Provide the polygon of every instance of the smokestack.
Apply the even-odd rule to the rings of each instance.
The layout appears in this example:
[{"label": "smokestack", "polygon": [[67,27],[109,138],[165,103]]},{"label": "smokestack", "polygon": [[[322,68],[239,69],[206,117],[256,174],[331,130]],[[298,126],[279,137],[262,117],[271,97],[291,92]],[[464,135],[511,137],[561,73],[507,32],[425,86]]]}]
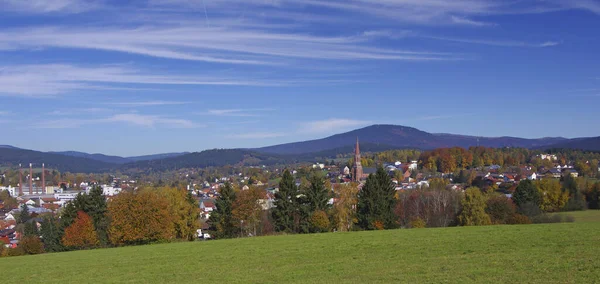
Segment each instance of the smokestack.
[{"label": "smokestack", "polygon": [[46,193],[45,186],[46,188],[45,179],[45,165],[43,162],[42,167],[42,184],[41,189],[42,187],[42,193],[40,194],[44,194]]},{"label": "smokestack", "polygon": [[32,163],[30,163],[30,167],[29,180],[29,195],[32,195],[33,193],[33,187],[32,170]]},{"label": "smokestack", "polygon": [[19,164],[19,196],[22,196],[23,194],[23,183],[22,174],[23,176],[22,166],[23,165]]}]

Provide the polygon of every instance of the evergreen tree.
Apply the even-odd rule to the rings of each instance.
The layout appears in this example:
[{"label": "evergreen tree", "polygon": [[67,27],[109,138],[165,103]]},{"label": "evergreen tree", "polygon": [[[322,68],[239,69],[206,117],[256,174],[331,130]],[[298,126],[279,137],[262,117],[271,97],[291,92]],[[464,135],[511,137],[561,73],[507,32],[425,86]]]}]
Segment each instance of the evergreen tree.
[{"label": "evergreen tree", "polygon": [[77,216],[78,211],[73,201],[66,203],[66,205],[62,208],[60,216],[60,221],[59,223],[61,231],[71,225]]},{"label": "evergreen tree", "polygon": [[90,194],[80,194],[72,201],[74,208],[69,208],[69,215],[66,221],[71,221],[66,223],[64,228],[68,227],[77,216],[77,211],[83,211],[92,218],[95,230],[101,245],[103,246],[108,244],[108,234],[109,220],[107,216],[107,204],[106,199],[100,186],[93,186],[89,193]]},{"label": "evergreen tree", "polygon": [[[301,228],[303,232],[309,231],[312,232],[320,232],[324,230],[323,221],[323,215],[330,207],[328,203],[330,198],[330,190],[326,188],[323,176],[318,173],[313,173],[310,178],[309,185],[303,190],[301,210]],[[318,218],[313,214],[318,213]],[[312,222],[318,219],[318,222]],[[327,217],[326,213],[324,217]]]},{"label": "evergreen tree", "polygon": [[210,225],[210,229],[214,232],[216,238],[231,238],[236,236],[236,225],[233,221],[232,210],[232,205],[236,198],[236,195],[234,190],[230,183],[226,183],[224,187],[220,190],[220,194],[219,198],[215,202],[216,209],[212,212],[209,219]]},{"label": "evergreen tree", "polygon": [[311,176],[310,181],[310,186],[304,190],[305,199],[310,213],[320,210],[326,210],[330,207],[328,203],[330,199],[330,189],[325,188],[325,184],[324,179],[321,175],[315,173]]},{"label": "evergreen tree", "polygon": [[19,214],[16,219],[18,224],[24,224],[31,219],[27,204],[23,204],[21,207],[21,210]]},{"label": "evergreen tree", "polygon": [[536,186],[532,181],[528,180],[524,180],[520,182],[512,196],[512,199],[517,207],[519,213],[532,217],[541,214],[540,206],[541,198],[538,190]]},{"label": "evergreen tree", "polygon": [[30,220],[24,224],[24,236],[30,236],[39,237],[39,232],[37,227],[37,223],[33,220]]},{"label": "evergreen tree", "polygon": [[577,180],[572,176],[570,174],[566,174],[563,179],[563,190],[569,193],[569,200],[564,207],[564,211],[574,211],[585,210],[586,206],[585,197],[578,187]]},{"label": "evergreen tree", "polygon": [[298,209],[298,200],[299,190],[292,175],[289,170],[285,170],[282,178],[279,184],[279,191],[275,195],[275,200],[274,204],[275,206],[272,210],[272,214],[275,227],[277,231],[290,233],[295,231],[295,216],[297,216]]},{"label": "evergreen tree", "polygon": [[54,216],[45,217],[41,225],[40,231],[44,245],[45,250],[49,252],[59,252],[65,250],[61,243],[61,241],[63,234],[62,230],[60,228],[58,219]]},{"label": "evergreen tree", "polygon": [[380,167],[375,174],[369,175],[365,184],[358,194],[358,202],[357,209],[358,225],[362,228],[367,230],[396,228],[393,211],[396,203],[395,196],[395,187],[389,175]]},{"label": "evergreen tree", "polygon": [[464,198],[461,203],[462,207],[462,211],[458,217],[460,224],[464,226],[469,226],[490,225],[491,221],[490,217],[486,212],[486,198],[482,194],[480,189],[476,187],[469,187],[465,192]]}]

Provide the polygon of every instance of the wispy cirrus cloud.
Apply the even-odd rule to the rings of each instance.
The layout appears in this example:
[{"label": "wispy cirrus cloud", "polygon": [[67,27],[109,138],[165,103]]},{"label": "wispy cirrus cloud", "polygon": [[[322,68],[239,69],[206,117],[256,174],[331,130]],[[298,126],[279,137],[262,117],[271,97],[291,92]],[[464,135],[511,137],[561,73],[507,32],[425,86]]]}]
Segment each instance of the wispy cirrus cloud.
[{"label": "wispy cirrus cloud", "polygon": [[365,126],[372,123],[371,122],[362,120],[347,119],[335,118],[329,119],[302,123],[299,130],[300,133],[325,133],[335,131],[347,130],[347,129],[356,127]]},{"label": "wispy cirrus cloud", "polygon": [[187,119],[169,117],[160,115],[149,115],[134,113],[124,113],[122,114],[116,114],[106,117],[89,119],[75,118],[66,118],[45,120],[41,122],[33,123],[33,128],[46,129],[63,129],[78,128],[89,125],[106,124],[114,123],[113,124],[123,123],[128,125],[146,128],[196,128],[204,126]]},{"label": "wispy cirrus cloud", "polygon": [[5,10],[9,11],[35,14],[44,13],[55,13],[59,12],[66,13],[76,13],[88,11],[102,7],[100,1],[92,0],[0,0],[1,10]]},{"label": "wispy cirrus cloud", "polygon": [[135,107],[156,106],[177,105],[181,105],[188,104],[191,102],[175,101],[169,101],[155,100],[151,100],[153,101],[149,101],[127,102],[117,102],[107,103],[105,104],[117,106]]},{"label": "wispy cirrus cloud", "polygon": [[200,115],[219,116],[244,117],[256,117],[263,116],[265,112],[271,112],[276,110],[273,108],[259,108],[257,109],[210,109],[205,112],[199,113]]},{"label": "wispy cirrus cloud", "polygon": [[280,132],[251,132],[247,133],[233,134],[227,136],[228,138],[241,139],[263,139],[276,138],[285,136],[285,134]]},{"label": "wispy cirrus cloud", "polygon": [[162,75],[148,72],[125,65],[106,65],[91,67],[66,64],[44,64],[42,65],[0,66],[0,95],[42,97],[54,96],[75,91],[88,90],[101,90],[105,88],[112,89],[115,84],[173,85],[208,85],[251,86],[277,86],[296,83],[291,80],[264,79],[258,78],[253,79],[248,76],[237,75],[217,76],[210,74],[187,74],[183,75],[177,74]]}]

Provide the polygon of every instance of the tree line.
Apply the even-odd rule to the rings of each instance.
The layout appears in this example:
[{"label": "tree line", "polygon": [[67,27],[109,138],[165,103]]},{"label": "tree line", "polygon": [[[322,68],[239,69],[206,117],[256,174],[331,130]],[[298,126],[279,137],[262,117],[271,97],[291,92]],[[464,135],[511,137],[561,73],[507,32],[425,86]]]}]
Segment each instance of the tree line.
[{"label": "tree line", "polygon": [[170,187],[150,188],[145,188],[133,191],[125,191],[107,201],[100,187],[95,187],[87,194],[81,193],[72,201],[66,204],[59,216],[52,214],[38,216],[40,227],[37,226],[38,222],[29,214],[28,207],[23,205],[17,220],[17,231],[22,235],[18,248],[4,250],[1,255],[12,255],[35,254],[46,252],[58,252],[74,250],[131,245],[136,245],[179,240],[190,241],[195,239],[196,229],[200,226],[198,221],[199,209],[196,200],[185,190]]}]

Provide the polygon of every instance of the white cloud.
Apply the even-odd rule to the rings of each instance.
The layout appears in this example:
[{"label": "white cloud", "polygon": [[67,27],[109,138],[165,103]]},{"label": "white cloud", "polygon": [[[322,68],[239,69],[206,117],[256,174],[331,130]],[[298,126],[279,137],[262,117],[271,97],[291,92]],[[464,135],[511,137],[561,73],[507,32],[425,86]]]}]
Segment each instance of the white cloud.
[{"label": "white cloud", "polygon": [[200,114],[204,115],[221,116],[244,117],[255,117],[262,116],[264,112],[274,111],[276,109],[268,108],[264,108],[260,109],[212,109]]},{"label": "white cloud", "polygon": [[263,139],[276,138],[285,136],[285,134],[277,132],[249,132],[251,133],[235,134],[230,135],[226,136],[229,138],[240,139]]},{"label": "white cloud", "polygon": [[496,24],[492,23],[477,21],[466,18],[455,16],[451,16],[451,21],[454,23],[464,25],[474,26],[478,27],[491,26],[496,26]]},{"label": "white cloud", "polygon": [[520,41],[509,40],[487,39],[470,39],[466,38],[446,37],[442,36],[422,35],[418,35],[418,37],[429,39],[437,40],[454,42],[472,44],[487,45],[491,46],[512,47],[527,47],[534,48],[549,47],[558,45],[560,43],[549,41],[541,43],[535,43]]},{"label": "white cloud", "polygon": [[104,120],[110,122],[122,122],[138,126],[149,127],[154,127],[160,125],[171,128],[194,128],[199,126],[189,120],[183,119],[166,118],[161,116],[135,114],[131,113],[129,114],[118,114],[108,118]]},{"label": "white cloud", "polygon": [[113,89],[112,84],[136,84],[159,85],[232,85],[255,86],[275,86],[285,84],[293,84],[292,81],[260,79],[250,79],[248,75],[243,79],[239,76],[222,77],[204,74],[170,75],[159,75],[121,65],[107,65],[96,67],[85,67],[63,64],[45,64],[47,65],[0,66],[0,95],[15,95],[36,97],[53,96],[80,90],[94,90]]},{"label": "white cloud", "polygon": [[325,133],[335,131],[347,130],[348,128],[352,128],[362,126],[366,126],[372,122],[367,121],[348,119],[331,118],[331,119],[303,123],[300,128],[300,133]]},{"label": "white cloud", "polygon": [[103,118],[86,119],[76,118],[68,118],[52,120],[45,120],[41,122],[33,124],[33,128],[52,129],[58,129],[77,128],[88,125],[115,123],[123,123],[134,126],[140,126],[146,128],[195,128],[203,126],[186,119],[175,118],[158,115],[148,115],[133,113],[126,113],[124,114],[117,114]]},{"label": "white cloud", "polygon": [[84,12],[101,7],[100,2],[93,0],[0,0],[1,10],[13,11],[25,13],[55,13],[57,12],[74,13]]},{"label": "white cloud", "polygon": [[164,58],[226,64],[261,65],[282,65],[289,64],[286,60],[300,58],[318,60],[394,60],[417,61],[448,60],[457,59],[451,55],[427,51],[377,48],[363,38],[359,40],[355,37],[317,36],[299,33],[286,33],[270,30],[235,28],[209,28],[202,26],[186,26],[184,27],[146,27],[125,29],[117,27],[95,28],[70,28],[62,27],[7,30],[0,32],[0,45],[8,49],[31,49],[41,47],[68,48],[104,50]]},{"label": "white cloud", "polygon": [[0,111],[0,116],[10,115],[9,114],[11,113],[8,111]]},{"label": "white cloud", "polygon": [[106,103],[110,105],[121,106],[134,107],[155,106],[175,105],[179,105],[188,104],[191,102],[173,101],[166,101],[157,100],[153,101],[148,101],[130,102],[126,102]]}]

